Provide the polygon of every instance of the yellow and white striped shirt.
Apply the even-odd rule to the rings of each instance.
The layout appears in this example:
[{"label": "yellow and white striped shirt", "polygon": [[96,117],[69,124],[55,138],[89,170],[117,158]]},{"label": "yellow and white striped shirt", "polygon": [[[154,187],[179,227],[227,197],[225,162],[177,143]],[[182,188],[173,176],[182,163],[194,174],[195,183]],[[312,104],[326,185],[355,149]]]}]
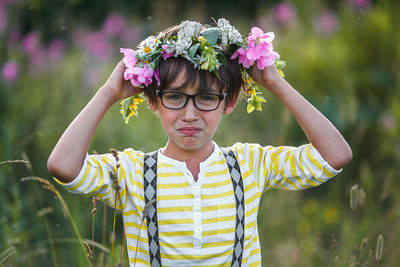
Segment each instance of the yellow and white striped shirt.
[{"label": "yellow and white striped shirt", "polygon": [[[236,215],[235,199],[230,175],[223,153],[216,144],[213,153],[201,164],[197,183],[185,163],[169,158],[158,151],[157,206],[161,257],[163,266],[230,266],[232,257]],[[238,160],[243,178],[245,209],[245,233],[242,266],[261,266],[261,257],[257,221],[258,209],[262,193],[271,188],[290,190],[299,190],[318,185],[333,177],[339,172],[331,167],[311,144],[295,147],[282,146],[278,147],[267,146],[263,147],[257,144],[237,143],[231,147]],[[132,267],[135,261],[135,253],[137,249],[136,266],[150,266],[149,258],[146,221],[142,223],[143,211],[145,203],[143,188],[143,152],[127,149],[119,153],[120,165],[118,172],[118,180],[121,202],[117,200],[117,207],[123,211],[129,260]],[[116,192],[109,175],[109,171],[115,172],[116,161],[110,153],[104,155],[87,155],[78,177],[70,183],[63,185],[69,192],[96,196],[114,208]]]}]

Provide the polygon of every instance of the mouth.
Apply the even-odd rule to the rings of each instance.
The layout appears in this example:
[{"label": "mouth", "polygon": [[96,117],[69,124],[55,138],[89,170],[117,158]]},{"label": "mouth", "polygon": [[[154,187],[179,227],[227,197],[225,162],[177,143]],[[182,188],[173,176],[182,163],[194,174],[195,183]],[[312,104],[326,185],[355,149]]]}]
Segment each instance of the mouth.
[{"label": "mouth", "polygon": [[203,130],[201,128],[193,127],[182,127],[177,129],[178,132],[185,136],[193,136],[197,134]]}]

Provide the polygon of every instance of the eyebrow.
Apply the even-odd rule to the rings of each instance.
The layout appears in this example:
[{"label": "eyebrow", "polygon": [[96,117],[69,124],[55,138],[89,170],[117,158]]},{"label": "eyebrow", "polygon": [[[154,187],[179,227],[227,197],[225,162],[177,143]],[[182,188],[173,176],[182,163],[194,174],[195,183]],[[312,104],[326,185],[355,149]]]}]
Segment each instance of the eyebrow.
[{"label": "eyebrow", "polygon": [[[196,91],[199,93],[219,93],[219,90],[217,88],[209,87],[204,88],[204,90],[197,90],[201,87],[198,87]],[[163,91],[179,91],[184,89],[186,87],[180,86],[176,86],[174,87],[168,87]]]}]

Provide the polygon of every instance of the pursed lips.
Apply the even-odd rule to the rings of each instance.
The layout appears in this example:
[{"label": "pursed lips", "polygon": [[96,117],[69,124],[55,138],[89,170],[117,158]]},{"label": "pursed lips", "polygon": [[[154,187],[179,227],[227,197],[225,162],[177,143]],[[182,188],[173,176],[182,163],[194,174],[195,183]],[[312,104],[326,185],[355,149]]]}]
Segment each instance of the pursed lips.
[{"label": "pursed lips", "polygon": [[191,136],[195,135],[201,131],[202,131],[202,129],[197,127],[181,127],[177,129],[177,131],[186,136]]}]

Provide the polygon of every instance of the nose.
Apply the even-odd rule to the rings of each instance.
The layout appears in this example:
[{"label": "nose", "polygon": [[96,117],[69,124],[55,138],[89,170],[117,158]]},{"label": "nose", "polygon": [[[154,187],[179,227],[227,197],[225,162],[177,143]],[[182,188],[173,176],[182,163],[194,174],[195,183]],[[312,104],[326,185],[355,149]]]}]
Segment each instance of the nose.
[{"label": "nose", "polygon": [[199,110],[195,107],[193,98],[189,99],[188,98],[188,102],[184,108],[182,108],[182,120],[191,121],[196,120],[198,117],[198,112]]}]

